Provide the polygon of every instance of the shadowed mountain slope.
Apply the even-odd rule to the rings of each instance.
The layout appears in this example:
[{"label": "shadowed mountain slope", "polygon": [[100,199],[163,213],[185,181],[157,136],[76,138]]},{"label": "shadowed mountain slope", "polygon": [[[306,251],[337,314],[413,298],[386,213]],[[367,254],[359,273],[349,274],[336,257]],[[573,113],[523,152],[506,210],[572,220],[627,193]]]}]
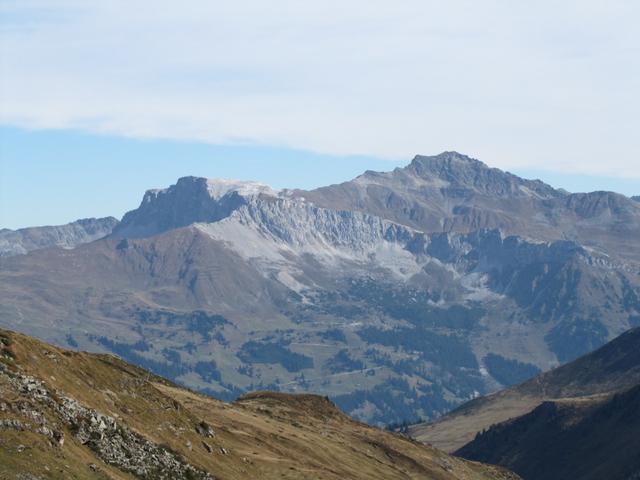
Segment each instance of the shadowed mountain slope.
[{"label": "shadowed mountain slope", "polygon": [[469,459],[499,464],[515,471],[526,480],[561,480],[569,478],[577,480],[625,480],[637,478],[640,472],[640,385],[605,399],[599,397],[546,401],[527,414],[491,427],[457,451],[456,455]]},{"label": "shadowed mountain slope", "polygon": [[422,441],[430,443],[451,452],[459,449],[472,440],[476,434],[496,424],[525,415],[545,402],[566,399],[599,399],[612,394],[625,391],[640,384],[640,328],[635,328],[623,334],[599,349],[572,362],[537,376],[517,386],[468,402],[432,423],[414,425],[409,428],[410,435]]}]

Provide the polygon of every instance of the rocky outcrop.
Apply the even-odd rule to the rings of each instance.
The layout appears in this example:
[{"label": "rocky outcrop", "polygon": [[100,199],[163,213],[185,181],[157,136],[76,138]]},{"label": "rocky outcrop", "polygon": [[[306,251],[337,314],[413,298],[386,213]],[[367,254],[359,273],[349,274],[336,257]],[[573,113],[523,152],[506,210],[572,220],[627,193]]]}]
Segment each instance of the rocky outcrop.
[{"label": "rocky outcrop", "polygon": [[200,222],[207,223],[215,222],[227,217],[234,211],[246,203],[247,197],[274,194],[275,192],[265,185],[254,182],[246,182],[223,180],[212,180],[196,177],[184,177],[179,179],[175,185],[165,189],[150,190],[146,192],[138,209],[128,212],[114,231],[115,235],[119,237],[130,237],[134,238],[151,236],[169,230]]},{"label": "rocky outcrop", "polygon": [[[22,396],[20,402],[0,403],[0,412],[15,414],[33,421],[35,425],[15,418],[0,420],[0,429],[11,429],[19,431],[34,431],[48,438],[52,445],[62,448],[64,444],[64,430],[71,431],[74,437],[79,443],[88,447],[103,461],[135,476],[144,479],[152,479],[177,480],[187,478],[213,480],[211,475],[196,468],[182,460],[180,456],[169,450],[148,440],[110,416],[84,406],[79,402],[60,391],[50,392],[44,382],[31,376],[15,373],[0,363],[0,375],[8,377],[9,381]],[[55,413],[57,420],[53,425],[42,412],[44,408],[49,409]]]}]

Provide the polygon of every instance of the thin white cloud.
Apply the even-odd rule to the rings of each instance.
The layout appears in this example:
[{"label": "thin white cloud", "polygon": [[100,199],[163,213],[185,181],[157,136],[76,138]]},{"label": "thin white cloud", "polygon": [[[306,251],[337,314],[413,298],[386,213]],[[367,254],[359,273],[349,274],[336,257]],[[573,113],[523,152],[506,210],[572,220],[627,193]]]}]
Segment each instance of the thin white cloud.
[{"label": "thin white cloud", "polygon": [[2,74],[0,123],[35,128],[75,128],[133,136],[191,139],[217,143],[252,142],[289,146],[330,153],[367,154],[399,159],[454,148],[504,168],[532,167],[585,173],[640,177],[640,144],[637,116],[640,106],[640,34],[637,28],[640,12],[639,2],[606,2],[406,1],[242,2],[119,0],[94,1],[24,0],[0,2]]}]

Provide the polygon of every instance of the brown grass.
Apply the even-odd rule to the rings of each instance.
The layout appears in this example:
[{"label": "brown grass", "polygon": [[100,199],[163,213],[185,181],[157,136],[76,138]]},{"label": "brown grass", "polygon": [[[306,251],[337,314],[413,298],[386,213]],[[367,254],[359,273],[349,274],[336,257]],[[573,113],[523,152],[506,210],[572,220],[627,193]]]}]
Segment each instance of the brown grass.
[{"label": "brown grass", "polygon": [[[182,456],[191,464],[209,472],[219,479],[393,479],[427,478],[436,480],[462,479],[517,478],[499,469],[451,457],[439,450],[352,420],[341,412],[326,398],[310,395],[291,395],[269,392],[259,392],[245,396],[234,403],[226,403],[189,391],[110,356],[65,351],[19,334],[1,332],[12,341],[11,347],[21,372],[44,380],[49,391],[60,390],[86,406],[115,417],[153,442],[165,445]],[[65,431],[66,441],[62,448],[52,446],[41,434],[0,430],[0,478],[15,478],[16,472],[28,472],[48,478],[102,478],[127,479],[131,477],[115,468],[107,466],[85,446],[78,444],[70,431]],[[13,402],[21,398],[0,374],[0,401]],[[204,421],[215,430],[213,438],[205,438],[196,432],[196,426]],[[44,409],[51,421],[56,422],[55,414]],[[90,469],[91,463],[99,467],[99,473]],[[21,453],[17,451],[18,444],[27,446]],[[5,411],[0,418],[16,416]],[[211,448],[211,454],[203,442]]]}]

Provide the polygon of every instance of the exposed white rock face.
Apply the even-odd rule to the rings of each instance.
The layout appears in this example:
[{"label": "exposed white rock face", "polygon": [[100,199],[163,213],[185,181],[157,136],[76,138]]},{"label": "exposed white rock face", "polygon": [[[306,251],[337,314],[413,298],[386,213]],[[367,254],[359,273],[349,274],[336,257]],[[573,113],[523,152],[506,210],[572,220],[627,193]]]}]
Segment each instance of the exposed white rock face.
[{"label": "exposed white rock face", "polygon": [[384,240],[393,241],[400,237],[407,239],[413,234],[411,230],[376,217],[358,212],[344,211],[337,211],[316,207],[307,203],[284,199],[279,199],[272,201],[263,201],[259,199],[253,199],[232,215],[242,224],[256,224],[260,230],[270,235],[275,239],[297,247],[305,248],[318,244],[322,246],[360,250]]},{"label": "exposed white rock face", "polygon": [[299,265],[305,262],[304,257],[313,257],[322,268],[335,268],[340,262],[350,262],[371,265],[375,268],[385,268],[401,277],[420,272],[421,262],[405,248],[409,241],[420,232],[359,212],[337,211],[316,207],[304,201],[278,197],[265,198],[253,197],[226,218],[218,222],[197,224],[197,228],[215,239],[223,242],[246,259],[260,260],[265,272],[270,272],[288,265],[295,271],[288,272],[294,279]]},{"label": "exposed white rock face", "polygon": [[[148,191],[139,210],[128,213],[115,233],[119,236],[146,236],[150,233],[193,223],[202,231],[224,243],[247,259],[263,259],[262,264],[270,273],[276,265],[295,264],[294,257],[308,255],[316,258],[326,265],[334,265],[340,261],[371,263],[378,261],[381,267],[390,266],[395,270],[416,273],[420,268],[413,255],[403,247],[418,232],[365,213],[348,211],[338,211],[317,207],[301,199],[282,194],[261,183],[186,177],[179,180],[177,184],[167,189]],[[275,264],[268,266],[266,260]]]},{"label": "exposed white rock face", "polygon": [[31,251],[51,247],[59,247],[69,249],[104,237],[110,234],[118,223],[117,219],[111,217],[95,218],[82,219],[65,225],[33,227],[16,230],[0,229],[0,257],[4,257],[25,254]]},{"label": "exposed white rock face", "polygon": [[[507,237],[498,230],[484,230],[465,235],[445,233],[428,234],[361,212],[339,211],[318,207],[299,198],[251,196],[227,217],[219,221],[196,224],[196,228],[222,243],[258,268],[267,277],[274,276],[286,286],[298,292],[315,286],[314,274],[321,270],[336,278],[343,276],[365,276],[375,271],[386,271],[391,279],[406,281],[428,270],[432,276],[436,271],[452,276],[450,281],[458,284],[464,299],[476,301],[502,298],[502,293],[490,290],[488,272],[519,268],[539,262],[564,262],[573,257],[585,263],[607,265],[611,268],[622,269],[594,252],[590,253],[573,242],[529,242],[517,237]],[[422,278],[421,283],[430,283],[429,278]]]}]

